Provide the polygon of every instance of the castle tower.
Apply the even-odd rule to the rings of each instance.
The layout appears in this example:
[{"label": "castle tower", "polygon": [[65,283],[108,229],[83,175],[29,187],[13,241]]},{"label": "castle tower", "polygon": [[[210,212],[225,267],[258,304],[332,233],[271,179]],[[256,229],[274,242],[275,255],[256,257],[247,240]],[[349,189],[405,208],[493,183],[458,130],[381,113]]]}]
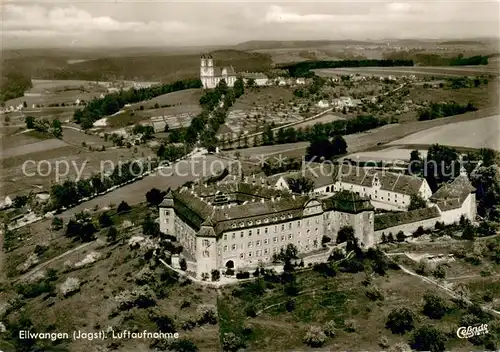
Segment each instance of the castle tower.
[{"label": "castle tower", "polygon": [[209,54],[207,57],[207,70],[208,74],[210,77],[214,77],[214,72],[213,57]]}]

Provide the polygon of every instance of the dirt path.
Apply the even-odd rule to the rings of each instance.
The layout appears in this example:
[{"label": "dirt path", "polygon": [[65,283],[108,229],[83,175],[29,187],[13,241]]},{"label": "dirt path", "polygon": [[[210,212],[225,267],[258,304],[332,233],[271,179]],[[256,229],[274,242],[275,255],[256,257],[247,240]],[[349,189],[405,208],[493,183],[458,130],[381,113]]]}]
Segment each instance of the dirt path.
[{"label": "dirt path", "polygon": [[[448,288],[441,284],[437,281],[424,276],[418,274],[412,271],[400,264],[393,261],[387,253],[383,252],[389,260],[390,260],[394,263],[404,272],[415,277],[417,277],[423,281],[431,284],[438,287],[448,295],[453,298],[461,298],[467,303],[471,305],[473,304],[469,299],[461,297],[452,290]],[[500,317],[500,312],[488,307],[481,305],[481,308]]]},{"label": "dirt path", "polygon": [[23,281],[30,276],[36,272],[42,269],[53,262],[62,258],[66,256],[82,249],[85,248],[91,244],[95,242],[93,240],[92,242],[88,242],[80,245],[65,252],[47,261],[40,264],[26,273],[20,276],[17,280],[18,281]]}]

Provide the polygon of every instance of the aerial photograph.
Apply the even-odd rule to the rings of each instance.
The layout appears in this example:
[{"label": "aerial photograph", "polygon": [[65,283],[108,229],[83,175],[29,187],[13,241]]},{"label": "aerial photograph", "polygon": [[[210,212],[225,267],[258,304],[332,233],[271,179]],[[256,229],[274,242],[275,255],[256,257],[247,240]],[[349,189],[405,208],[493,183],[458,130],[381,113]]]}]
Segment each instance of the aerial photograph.
[{"label": "aerial photograph", "polygon": [[195,0],[6,0],[0,3],[0,352],[309,352],[500,351],[500,1],[494,0],[327,0],[277,1]]}]

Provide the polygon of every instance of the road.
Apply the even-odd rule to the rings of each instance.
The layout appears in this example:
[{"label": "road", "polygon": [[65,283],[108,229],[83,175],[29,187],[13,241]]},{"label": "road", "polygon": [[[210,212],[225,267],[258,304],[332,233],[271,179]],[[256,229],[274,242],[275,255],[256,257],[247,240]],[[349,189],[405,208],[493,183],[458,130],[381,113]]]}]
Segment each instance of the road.
[{"label": "road", "polygon": [[122,200],[131,205],[145,201],[145,193],[152,188],[163,190],[170,188],[176,188],[189,181],[193,181],[202,177],[210,177],[215,175],[228,165],[228,160],[221,159],[211,155],[206,156],[178,162],[172,167],[146,177],[143,179],[122,187],[103,195],[82,203],[75,207],[67,210],[58,215],[67,220],[75,214],[87,209],[92,209],[96,207],[102,208],[113,204],[118,205]]}]

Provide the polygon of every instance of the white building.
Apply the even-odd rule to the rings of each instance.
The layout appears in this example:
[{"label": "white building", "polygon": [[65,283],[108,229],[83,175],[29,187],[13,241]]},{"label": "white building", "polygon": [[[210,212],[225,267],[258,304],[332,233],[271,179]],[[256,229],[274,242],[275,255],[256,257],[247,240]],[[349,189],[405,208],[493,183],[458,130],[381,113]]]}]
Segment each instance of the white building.
[{"label": "white building", "polygon": [[229,87],[233,87],[236,80],[236,75],[233,67],[223,67],[225,68],[214,67],[214,61],[212,55],[202,55],[200,62],[200,79],[205,89],[213,89],[218,85],[220,81],[225,80],[225,81]]},{"label": "white building", "polygon": [[290,179],[303,176],[310,179],[314,182],[314,188],[313,192],[317,194],[332,194],[344,190],[352,192],[360,196],[369,198],[372,204],[376,208],[390,210],[406,210],[410,204],[410,199],[412,195],[417,195],[427,201],[431,196],[432,192],[426,180],[422,178],[391,172],[358,167],[351,165],[334,166],[327,164],[297,172],[284,174],[276,181],[275,186],[280,189],[289,189],[289,185]]},{"label": "white building", "polygon": [[256,86],[266,86],[271,84],[272,83],[265,74],[258,72],[244,72],[246,73],[241,73],[241,75],[245,83],[246,83],[251,79],[255,80],[254,81]]},{"label": "white building", "polygon": [[272,263],[273,254],[277,254],[289,244],[294,244],[302,255],[322,249],[322,239],[324,235],[335,241],[340,228],[344,226],[352,226],[361,246],[367,248],[374,245],[373,236],[374,213],[369,201],[349,192],[342,192],[326,199],[321,199],[308,195],[297,195],[269,187],[257,186],[241,182],[228,182],[215,185],[199,185],[189,189],[185,187],[168,194],[159,207],[160,231],[165,234],[173,235],[183,247],[183,255],[186,259],[188,271],[200,278],[203,273],[210,274],[212,270],[223,270],[227,269],[246,270]]}]

